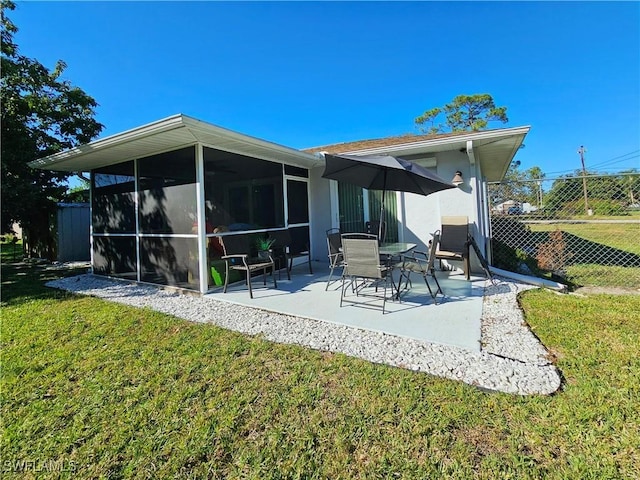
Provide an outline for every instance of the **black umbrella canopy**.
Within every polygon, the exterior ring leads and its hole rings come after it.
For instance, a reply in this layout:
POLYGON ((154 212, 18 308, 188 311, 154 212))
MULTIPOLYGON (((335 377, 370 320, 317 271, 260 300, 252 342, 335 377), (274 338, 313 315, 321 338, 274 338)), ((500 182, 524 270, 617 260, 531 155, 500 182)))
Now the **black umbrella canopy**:
POLYGON ((372 190, 387 190, 409 192, 426 195, 450 188, 456 188, 453 184, 445 180, 423 167, 408 161, 388 155, 365 155, 361 156, 325 154, 326 165, 323 177, 360 186, 372 190))
POLYGON ((388 155, 365 155, 361 156, 324 154, 326 166, 322 177, 356 185, 371 190, 383 190, 380 217, 380 225, 379 238, 382 231, 382 221, 384 209, 385 192, 388 190, 414 193, 426 195, 457 186, 445 180, 423 167, 408 161, 388 155))

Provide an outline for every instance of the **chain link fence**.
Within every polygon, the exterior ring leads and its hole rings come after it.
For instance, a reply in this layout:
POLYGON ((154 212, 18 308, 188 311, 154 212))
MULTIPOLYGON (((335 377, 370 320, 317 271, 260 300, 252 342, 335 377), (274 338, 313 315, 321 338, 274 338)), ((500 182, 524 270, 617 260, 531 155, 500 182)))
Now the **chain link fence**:
POLYGON ((574 176, 516 181, 507 181, 489 184, 489 198, 491 202, 492 265, 506 270, 553 279, 572 286, 618 287, 640 289, 640 173, 574 176))

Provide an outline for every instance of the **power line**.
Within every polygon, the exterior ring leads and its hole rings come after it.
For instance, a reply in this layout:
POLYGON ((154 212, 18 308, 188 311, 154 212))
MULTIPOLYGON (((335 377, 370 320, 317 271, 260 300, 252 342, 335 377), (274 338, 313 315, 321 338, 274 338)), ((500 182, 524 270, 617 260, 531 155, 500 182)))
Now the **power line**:
POLYGON ((618 163, 638 157, 640 155, 637 155, 640 150, 636 150, 626 154, 616 157, 610 159, 599 163, 597 164, 591 165, 592 169, 594 167, 603 166, 610 163, 618 163), (632 157, 626 158, 623 157, 629 157, 627 156, 632 155, 637 154, 632 157), (615 161, 618 160, 617 162, 615 161))
MULTIPOLYGON (((626 154, 589 166, 589 168, 598 168, 619 163, 620 163, 640 157, 640 150, 636 150, 626 154), (626 156, 628 158, 622 158, 626 156), (634 155, 630 157, 629 155, 634 155)), ((561 170, 560 171, 544 172, 548 174, 563 173, 575 172, 576 168, 571 169, 561 170)))

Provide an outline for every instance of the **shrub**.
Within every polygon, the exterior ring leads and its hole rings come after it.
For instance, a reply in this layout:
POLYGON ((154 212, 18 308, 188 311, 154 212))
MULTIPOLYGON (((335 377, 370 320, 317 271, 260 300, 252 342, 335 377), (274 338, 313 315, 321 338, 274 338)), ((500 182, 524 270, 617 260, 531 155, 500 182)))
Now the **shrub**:
POLYGON ((562 231, 558 229, 549 234, 549 240, 538 245, 536 257, 540 268, 551 272, 562 277, 566 277, 566 262, 571 257, 570 253, 566 252, 566 243, 563 237, 562 231))

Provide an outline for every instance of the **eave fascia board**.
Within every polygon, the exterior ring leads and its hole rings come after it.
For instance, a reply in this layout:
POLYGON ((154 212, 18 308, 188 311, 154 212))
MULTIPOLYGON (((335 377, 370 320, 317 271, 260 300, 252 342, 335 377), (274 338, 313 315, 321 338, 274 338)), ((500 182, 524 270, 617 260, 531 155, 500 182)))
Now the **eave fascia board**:
POLYGON ((317 165, 319 161, 314 155, 291 148, 226 129, 213 124, 201 121, 183 114, 177 114, 166 118, 82 145, 38 159, 28 163, 29 167, 46 169, 72 158, 82 157, 93 152, 124 144, 176 129, 183 128, 191 135, 194 144, 200 141, 195 133, 212 134, 272 151, 276 157, 278 153, 297 156, 309 163, 309 168, 317 165))
POLYGON ((402 150, 414 150, 423 147, 434 147, 452 145, 461 143, 466 145, 467 141, 475 141, 488 140, 518 135, 526 135, 531 127, 529 126, 523 126, 504 129, 487 131, 471 132, 467 134, 460 135, 438 139, 433 139, 400 144, 341 152, 345 154, 354 154, 371 155, 385 153, 391 150, 398 152, 397 155, 401 155, 402 150))
POLYGON ((204 133, 215 134, 240 142, 249 144, 272 151, 277 154, 280 153, 297 156, 309 162, 314 166, 319 162, 319 158, 314 155, 289 147, 231 130, 187 116, 184 116, 185 125, 191 129, 199 131, 204 133))
POLYGON ((504 178, 509 169, 511 162, 520 148, 523 143, 526 133, 524 133, 519 136, 519 140, 515 142, 513 148, 512 148, 508 157, 510 162, 506 162, 503 167, 500 174, 500 181, 504 178))
POLYGON ((164 132, 183 127, 185 115, 177 114, 166 118, 100 139, 60 152, 29 162, 28 165, 33 168, 47 168, 70 158, 82 156, 96 151, 123 144, 155 134, 164 132))

